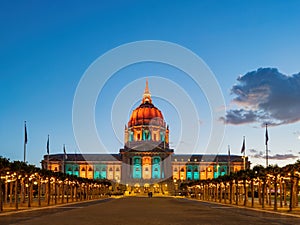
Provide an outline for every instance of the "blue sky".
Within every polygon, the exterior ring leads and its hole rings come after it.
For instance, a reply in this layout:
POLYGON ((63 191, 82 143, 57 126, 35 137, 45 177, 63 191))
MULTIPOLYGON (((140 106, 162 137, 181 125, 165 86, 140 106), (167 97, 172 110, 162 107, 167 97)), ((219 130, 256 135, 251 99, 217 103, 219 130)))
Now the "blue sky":
MULTIPOLYGON (((62 145, 66 144, 68 152, 74 152, 77 148, 72 126, 72 104, 77 85, 87 68, 100 56, 111 49, 129 42, 144 40, 162 40, 176 43, 190 49, 202 58, 214 73, 219 83, 225 99, 227 110, 244 109, 243 113, 255 113, 255 119, 241 124, 235 116, 235 125, 228 124, 220 153, 227 153, 227 145, 231 145, 232 154, 240 154, 242 136, 246 136, 247 155, 257 156, 250 158, 253 163, 265 164, 260 152, 264 150, 264 130, 259 126, 266 114, 258 117, 259 110, 271 115, 271 119, 283 118, 284 123, 269 128, 271 154, 276 160, 270 162, 282 165, 294 162, 300 154, 300 131, 298 117, 292 122, 286 122, 285 118, 271 111, 272 107, 261 108, 260 102, 253 103, 253 99, 247 98, 238 102, 234 100, 239 92, 231 93, 233 86, 240 84, 237 78, 259 68, 277 68, 280 73, 289 76, 300 72, 299 64, 300 52, 300 28, 299 1, 286 1, 266 0, 262 1, 89 1, 2 1, 0 9, 0 58, 1 62, 0 77, 1 108, 0 113, 0 154, 13 160, 23 160, 24 119, 28 124, 28 143, 27 147, 29 163, 38 165, 46 149, 47 134, 50 134, 51 152, 62 152, 62 145)), ((197 90, 192 81, 175 69, 160 65, 145 64, 128 67, 114 75, 103 90, 104 101, 99 100, 96 107, 96 121, 99 134, 105 136, 106 145, 116 153, 122 145, 113 135, 109 124, 104 122, 110 117, 111 107, 114 98, 124 86, 138 79, 149 77, 151 91, 151 76, 161 76, 180 84, 192 98, 200 114, 201 125, 199 153, 204 152, 210 127, 210 114, 208 104, 201 90, 197 90)), ((175 143, 178 138, 180 127, 177 123, 176 110, 169 104, 158 98, 154 102, 162 111, 171 128, 171 137, 175 143)), ((263 75, 256 73, 243 80, 245 87, 236 89, 245 93, 263 93, 254 91, 262 87, 258 82, 263 75)), ((272 86, 269 90, 278 94, 267 97, 275 97, 267 103, 281 107, 285 95, 280 95, 281 91, 272 86)), ((138 94, 136 102, 141 97, 144 86, 131 92, 138 94)), ((276 72, 270 74, 270 86, 276 84, 271 78, 276 78, 276 72)), ((295 114, 300 114, 299 107, 290 110, 295 114)), ((295 85, 295 97, 300 86, 295 85)), ((135 106, 129 105, 126 113, 135 106)), ((289 90, 286 84, 281 90, 289 90)), ((290 103, 297 106, 297 102, 290 103)), ((123 132, 123 126, 119 128, 123 132)))

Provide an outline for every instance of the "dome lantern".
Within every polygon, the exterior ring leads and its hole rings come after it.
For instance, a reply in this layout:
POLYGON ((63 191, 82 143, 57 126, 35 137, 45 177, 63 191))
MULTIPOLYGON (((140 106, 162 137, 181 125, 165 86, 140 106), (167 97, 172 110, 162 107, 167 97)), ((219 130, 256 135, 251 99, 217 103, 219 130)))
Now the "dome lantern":
POLYGON ((148 78, 146 81, 146 85, 145 90, 143 96, 142 102, 143 104, 146 103, 152 103, 151 94, 149 90, 148 82, 148 78))

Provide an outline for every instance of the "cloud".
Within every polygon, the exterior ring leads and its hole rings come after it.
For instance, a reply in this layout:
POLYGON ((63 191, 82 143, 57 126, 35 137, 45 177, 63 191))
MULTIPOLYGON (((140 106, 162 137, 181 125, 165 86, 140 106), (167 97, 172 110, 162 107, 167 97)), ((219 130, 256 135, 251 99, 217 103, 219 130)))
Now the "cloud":
MULTIPOLYGON (((269 159, 278 160, 283 160, 294 159, 298 158, 298 156, 291 153, 286 153, 288 154, 281 154, 269 155, 268 157, 269 159)), ((254 149, 251 149, 249 150, 250 154, 249 156, 255 158, 264 159, 265 157, 265 152, 263 151, 258 151, 254 149)), ((291 150, 288 151, 291 152, 291 150)))
POLYGON ((249 152, 252 154, 256 154, 258 151, 254 149, 249 149, 249 152))
POLYGON ((294 159, 298 158, 298 156, 291 154, 275 154, 277 155, 269 156, 269 159, 281 160, 294 159))
POLYGON ((238 83, 233 86, 230 93, 236 96, 232 100, 232 102, 237 108, 227 110, 225 117, 220 118, 224 123, 236 125, 250 123, 259 123, 263 124, 267 123, 274 126, 284 124, 294 123, 300 121, 300 73, 289 76, 281 73, 275 68, 261 68, 255 71, 249 72, 237 79, 238 83))
POLYGON ((235 125, 249 123, 256 122, 258 118, 255 112, 251 110, 237 109, 233 110, 231 110, 227 111, 226 116, 226 118, 222 117, 220 118, 223 122, 233 124, 235 125))

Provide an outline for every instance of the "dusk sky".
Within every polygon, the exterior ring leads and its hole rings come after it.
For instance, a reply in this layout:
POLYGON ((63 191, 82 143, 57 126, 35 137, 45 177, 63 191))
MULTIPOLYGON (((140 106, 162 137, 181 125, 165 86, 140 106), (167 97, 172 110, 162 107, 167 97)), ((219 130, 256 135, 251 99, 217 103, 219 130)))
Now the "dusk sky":
MULTIPOLYGON (((300 156, 300 43, 300 2, 296 0, 282 1, 277 0, 229 1, 126 1, 2 1, 0 8, 0 25, 1 29, 0 42, 0 106, 0 155, 15 160, 23 160, 24 121, 27 121, 28 142, 27 147, 27 161, 38 166, 46 150, 47 135, 50 134, 50 153, 62 153, 64 143, 68 153, 83 152, 77 145, 72 123, 72 108, 77 86, 88 68, 101 56, 112 49, 127 43, 146 40, 159 40, 174 43, 186 48, 199 56, 212 71, 221 89, 226 104, 218 106, 227 111, 217 119, 217 123, 225 125, 224 140, 211 140, 221 143, 219 149, 206 149, 212 128, 211 103, 206 94, 187 74, 177 68, 159 63, 149 62, 134 64, 124 68, 112 75, 101 91, 95 107, 95 120, 99 136, 110 153, 117 153, 123 146, 123 137, 124 125, 128 122, 131 111, 140 103, 147 78, 154 103, 162 112, 166 121, 170 126, 170 142, 176 153, 200 153, 212 152, 220 154, 227 154, 227 145, 231 146, 231 154, 241 154, 243 136, 246 136, 246 153, 253 165, 260 164, 265 165, 265 130, 262 124, 269 123, 269 146, 270 164, 284 165, 295 162, 300 156), (195 107, 197 118, 191 116, 190 120, 199 127, 199 142, 194 150, 192 131, 182 129, 182 125, 190 122, 187 117, 180 114, 180 109, 184 104, 184 98, 179 98, 177 102, 172 102, 170 95, 175 95, 180 89, 186 94, 195 107), (177 152, 177 148, 184 150, 177 152)), ((99 149, 90 149, 94 153, 99 149)))

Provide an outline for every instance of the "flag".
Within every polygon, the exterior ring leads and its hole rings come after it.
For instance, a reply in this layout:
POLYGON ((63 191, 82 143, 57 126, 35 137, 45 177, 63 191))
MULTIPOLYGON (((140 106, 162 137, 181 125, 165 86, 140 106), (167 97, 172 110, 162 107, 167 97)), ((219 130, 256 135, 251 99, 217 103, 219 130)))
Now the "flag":
POLYGON ((28 140, 27 136, 27 132, 26 121, 25 122, 25 130, 24 143, 27 144, 28 140))
POLYGON ((63 147, 64 157, 65 161, 67 159, 67 155, 65 147, 65 144, 63 147))
POLYGON ((47 153, 49 156, 50 151, 49 150, 49 136, 48 134, 47 147, 47 153))
POLYGON ((243 142, 241 150, 241 153, 244 153, 245 151, 245 139, 244 137, 243 142))
POLYGON ((266 123, 266 127, 265 140, 265 145, 269 144, 268 143, 269 138, 268 135, 267 125, 266 123))

